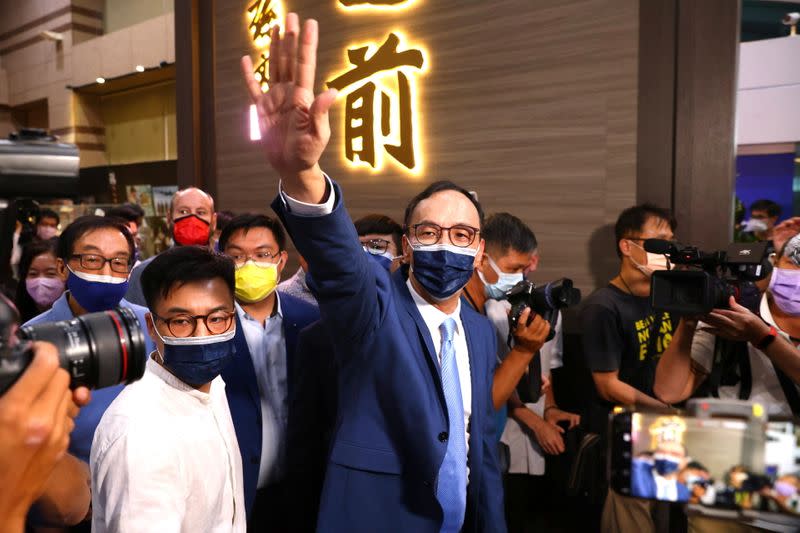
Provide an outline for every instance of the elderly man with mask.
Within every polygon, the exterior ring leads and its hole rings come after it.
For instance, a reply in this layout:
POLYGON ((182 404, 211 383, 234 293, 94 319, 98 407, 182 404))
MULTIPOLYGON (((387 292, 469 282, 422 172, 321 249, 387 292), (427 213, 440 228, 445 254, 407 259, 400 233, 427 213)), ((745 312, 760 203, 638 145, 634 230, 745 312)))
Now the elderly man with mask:
MULTIPOLYGON (((334 343, 333 352, 339 361, 339 409, 320 506, 318 531, 413 531, 418 532, 505 531, 502 491, 496 453, 491 392, 497 340, 488 320, 461 304, 461 293, 483 253, 481 206, 464 189, 450 182, 436 182, 409 202, 404 219, 403 253, 410 258, 409 279, 404 278, 400 269, 393 275, 366 256, 346 210, 341 187, 324 175, 318 163, 330 136, 328 110, 337 96, 333 89, 313 96, 318 34, 315 20, 307 21, 301 36, 297 14, 288 14, 283 35, 276 29, 272 36, 270 56, 286 58, 270 64, 270 90, 264 94, 254 76, 249 55, 242 59, 243 72, 259 115, 265 153, 281 180, 278 196, 272 204, 308 265, 323 321, 334 343)), ((516 336, 528 338, 527 311, 516 336)))
POLYGON ((221 373, 235 357, 234 263, 230 259, 201 247, 177 247, 158 255, 143 272, 142 284, 149 310, 146 319, 147 327, 156 344, 141 380, 127 387, 106 412, 97 430, 91 453, 92 489, 92 530, 96 532, 245 532, 246 524, 241 457, 221 373))
MULTIPOLYGON (((172 199, 167 221, 171 229, 174 246, 188 246, 192 245, 211 246, 211 239, 216 227, 217 216, 214 210, 214 200, 212 196, 198 188, 190 187, 176 192, 172 199)), ((128 291, 124 297, 129 301, 142 306, 146 305, 141 285, 141 276, 144 270, 155 257, 151 257, 138 264, 131 272, 128 291)))

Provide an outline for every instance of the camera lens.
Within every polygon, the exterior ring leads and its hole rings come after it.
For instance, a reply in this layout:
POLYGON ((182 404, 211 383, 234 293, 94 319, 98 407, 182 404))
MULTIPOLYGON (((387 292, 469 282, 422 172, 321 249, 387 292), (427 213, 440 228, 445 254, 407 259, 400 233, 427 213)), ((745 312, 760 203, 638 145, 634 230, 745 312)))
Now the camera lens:
POLYGON ((144 336, 137 318, 132 310, 124 308, 89 314, 66 321, 33 325, 21 329, 19 334, 22 339, 34 341, 47 341, 55 345, 58 351, 62 368, 69 372, 71 379, 71 387, 86 386, 93 389, 106 387, 120 383, 130 383, 139 379, 144 373, 146 354, 144 336))

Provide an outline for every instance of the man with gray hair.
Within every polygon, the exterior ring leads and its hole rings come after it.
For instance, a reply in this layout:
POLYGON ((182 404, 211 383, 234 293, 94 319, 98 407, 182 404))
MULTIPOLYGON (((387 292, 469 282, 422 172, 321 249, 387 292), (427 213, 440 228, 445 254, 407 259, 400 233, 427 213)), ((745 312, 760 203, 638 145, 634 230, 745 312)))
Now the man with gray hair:
MULTIPOLYGON (((176 192, 172 198, 167 219, 172 235, 174 246, 183 246, 193 245, 210 246, 211 237, 216 227, 217 216, 214 207, 214 200, 212 196, 199 188, 189 187, 176 192)), ((129 288, 125 296, 127 300, 142 306, 146 305, 141 286, 140 278, 145 267, 155 258, 151 257, 137 265, 131 272, 129 280, 129 288)))

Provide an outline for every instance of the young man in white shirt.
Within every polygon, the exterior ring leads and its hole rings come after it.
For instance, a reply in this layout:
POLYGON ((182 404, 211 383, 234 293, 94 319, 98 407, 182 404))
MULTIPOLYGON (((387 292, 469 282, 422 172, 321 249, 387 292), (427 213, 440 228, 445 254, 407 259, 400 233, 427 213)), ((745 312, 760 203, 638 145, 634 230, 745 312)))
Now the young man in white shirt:
POLYGON ((107 410, 96 432, 91 453, 93 512, 93 532, 244 532, 246 527, 241 458, 222 379, 219 374, 235 355, 234 266, 231 260, 199 246, 173 248, 157 256, 142 273, 142 287, 150 311, 147 315, 147 326, 158 348, 148 360, 144 378, 124 390, 107 410))

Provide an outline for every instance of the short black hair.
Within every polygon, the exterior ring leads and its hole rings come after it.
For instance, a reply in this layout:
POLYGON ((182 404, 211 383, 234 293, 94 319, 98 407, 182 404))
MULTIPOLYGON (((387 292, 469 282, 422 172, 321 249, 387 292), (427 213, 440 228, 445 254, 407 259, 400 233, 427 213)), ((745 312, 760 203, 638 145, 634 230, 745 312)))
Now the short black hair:
POLYGON ((474 206, 478 212, 481 231, 484 223, 484 213, 480 203, 469 191, 448 180, 441 180, 433 183, 411 199, 406 208, 404 216, 404 229, 408 232, 412 214, 420 202, 439 192, 450 190, 458 192, 467 197, 474 206))
POLYGON ((60 218, 59 214, 55 211, 51 209, 41 209, 38 213, 36 217, 36 224, 38 225, 43 219, 47 218, 51 218, 55 219, 57 224, 60 224, 60 218))
POLYGON ((693 469, 708 472, 708 469, 701 463, 697 461, 691 461, 686 465, 685 469, 693 469))
POLYGON ((353 223, 359 236, 363 236, 369 234, 374 234, 391 235, 397 250, 401 250, 402 244, 402 237, 403 231, 402 226, 393 219, 388 216, 380 214, 369 214, 360 218, 353 223))
POLYGON ((139 218, 143 218, 145 216, 145 212, 143 208, 139 205, 134 203, 128 202, 124 204, 122 204, 122 205, 135 211, 139 217, 139 218))
POLYGON ((85 215, 77 218, 63 230, 59 238, 57 250, 58 255, 64 262, 68 262, 74 251, 74 245, 82 236, 92 231, 103 229, 110 229, 119 231, 125 238, 129 247, 130 260, 132 263, 135 250, 135 244, 132 236, 128 228, 119 219, 98 216, 94 215, 85 215))
POLYGON ((57 237, 49 239, 32 241, 23 247, 23 249, 20 260, 18 273, 19 281, 16 294, 15 303, 20 313, 22 324, 38 315, 39 311, 34 301, 27 290, 26 279, 32 263, 36 257, 46 254, 51 254, 56 257, 57 237))
POLYGON ((218 278, 223 280, 229 289, 232 299, 235 291, 235 267, 233 261, 228 257, 210 250, 206 247, 198 246, 181 246, 170 248, 156 256, 144 269, 141 276, 141 284, 144 297, 148 307, 152 312, 159 300, 167 297, 171 291, 182 286, 187 283, 210 280, 218 278))
POLYGON ((120 219, 126 222, 135 222, 138 224, 140 217, 137 211, 128 205, 121 205, 110 208, 106 211, 105 216, 107 217, 120 219))
POLYGON ((482 235, 486 243, 486 249, 492 248, 504 254, 511 250, 522 253, 533 253, 538 247, 538 243, 534 233, 521 219, 507 212, 501 212, 490 215, 485 221, 482 235))
POLYGON ((282 226, 278 220, 267 215, 254 213, 249 213, 236 216, 231 219, 221 232, 218 243, 220 251, 224 251, 228 241, 235 231, 242 230, 246 233, 250 229, 262 227, 268 229, 272 232, 280 250, 284 250, 286 243, 286 235, 282 226))
POLYGON ((782 210, 781 206, 777 203, 771 200, 767 199, 760 199, 752 203, 750 209, 751 215, 753 211, 765 211, 769 217, 777 217, 781 215, 782 210))
POLYGON ((217 218, 216 229, 222 231, 226 226, 236 215, 232 211, 226 210, 216 211, 217 218))
POLYGON ((615 225, 615 247, 617 255, 621 257, 621 252, 619 249, 619 241, 636 233, 641 231, 646 222, 651 218, 655 218, 663 220, 667 222, 673 232, 675 232, 677 225, 677 221, 669 209, 656 206, 648 203, 637 205, 625 209, 619 216, 615 225))

